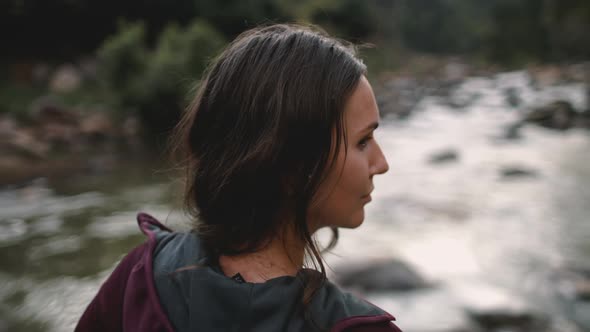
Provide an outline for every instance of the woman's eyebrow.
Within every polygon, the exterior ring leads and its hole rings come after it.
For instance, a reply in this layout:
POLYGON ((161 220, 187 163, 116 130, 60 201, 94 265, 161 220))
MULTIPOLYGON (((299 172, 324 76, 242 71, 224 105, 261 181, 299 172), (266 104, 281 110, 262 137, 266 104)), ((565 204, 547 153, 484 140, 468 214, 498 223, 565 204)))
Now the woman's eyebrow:
POLYGON ((361 131, 362 132, 366 132, 374 130, 378 128, 379 124, 378 122, 374 122, 370 124, 361 131))

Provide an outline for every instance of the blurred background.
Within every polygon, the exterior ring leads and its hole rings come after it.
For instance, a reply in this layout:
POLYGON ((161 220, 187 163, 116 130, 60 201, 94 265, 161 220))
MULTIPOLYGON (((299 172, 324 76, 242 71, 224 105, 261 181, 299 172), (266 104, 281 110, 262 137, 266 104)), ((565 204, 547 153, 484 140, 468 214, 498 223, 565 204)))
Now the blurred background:
POLYGON ((135 214, 144 210, 177 229, 190 227, 179 205, 182 191, 176 170, 166 157, 166 138, 187 104, 207 62, 240 32, 260 24, 299 22, 317 24, 334 36, 358 43, 377 96, 383 122, 377 135, 391 166, 388 174, 376 178, 374 202, 368 206, 365 224, 359 229, 342 231, 340 245, 326 257, 333 279, 393 313, 403 331, 590 331, 590 2, 582 0, 251 0, 99 1, 77 0, 1 0, 0 11, 2 50, 0 54, 0 331, 69 331, 119 259, 130 249, 145 240, 136 227, 135 214))

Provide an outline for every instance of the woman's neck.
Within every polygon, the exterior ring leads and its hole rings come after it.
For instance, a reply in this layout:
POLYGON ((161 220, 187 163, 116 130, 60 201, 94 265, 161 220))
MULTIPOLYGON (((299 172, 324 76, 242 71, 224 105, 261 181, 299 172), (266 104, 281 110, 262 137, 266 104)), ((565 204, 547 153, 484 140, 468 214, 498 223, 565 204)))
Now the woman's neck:
POLYGON ((295 276, 302 267, 304 255, 304 245, 298 238, 293 231, 284 231, 281 236, 276 236, 263 248, 253 253, 248 253, 231 256, 225 256, 223 255, 219 257, 219 264, 224 274, 230 277, 238 273, 248 282, 255 283, 262 283, 270 279, 285 276, 295 276))

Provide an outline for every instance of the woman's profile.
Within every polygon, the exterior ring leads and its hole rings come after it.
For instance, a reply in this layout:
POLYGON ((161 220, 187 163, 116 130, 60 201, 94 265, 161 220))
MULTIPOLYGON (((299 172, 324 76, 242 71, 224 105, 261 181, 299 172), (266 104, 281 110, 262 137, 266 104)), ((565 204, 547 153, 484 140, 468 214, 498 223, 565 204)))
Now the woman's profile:
POLYGON ((366 77, 366 67, 356 56, 352 48, 309 27, 282 24, 256 28, 241 34, 214 60, 204 75, 195 97, 178 126, 172 141, 175 154, 181 156, 185 166, 185 205, 195 224, 190 233, 173 232, 149 215, 140 213, 137 221, 148 240, 125 257, 104 284, 79 321, 76 331, 399 331, 388 312, 340 290, 327 280, 320 249, 313 238, 319 228, 332 228, 334 235, 331 247, 337 242, 337 228, 357 228, 364 220, 364 206, 371 201, 373 177, 388 171, 388 164, 373 134, 379 123, 379 114, 372 89, 366 77))

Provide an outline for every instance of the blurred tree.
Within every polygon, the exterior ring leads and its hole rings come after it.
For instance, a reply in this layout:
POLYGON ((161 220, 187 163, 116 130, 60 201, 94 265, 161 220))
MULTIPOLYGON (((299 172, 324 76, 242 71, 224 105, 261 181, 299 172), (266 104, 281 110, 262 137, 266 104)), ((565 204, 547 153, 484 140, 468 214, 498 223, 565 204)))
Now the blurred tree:
MULTIPOLYGON (((333 35, 354 41, 375 43, 377 48, 364 51, 373 73, 382 68, 391 69, 403 63, 395 59, 398 54, 412 54, 416 51, 439 55, 460 55, 484 58, 491 62, 514 66, 533 61, 589 60, 590 50, 590 2, 586 0, 301 0, 132 0, 128 1, 52 0, 2 0, 0 4, 0 16, 3 51, 0 55, 0 80, 4 87, 13 86, 15 81, 30 85, 35 70, 66 62, 76 62, 80 56, 92 55, 98 47, 99 58, 98 81, 117 113, 133 112, 140 114, 149 132, 169 128, 181 110, 187 85, 199 77, 206 63, 205 59, 216 52, 225 42, 246 29, 259 24, 296 21, 318 24, 333 35), (118 25, 119 20, 142 23, 118 25), (50 66, 37 66, 38 61, 50 66)), ((0 109, 14 109, 0 105, 0 109)))
POLYGON ((287 0, 137 0, 124 1, 108 0, 99 1, 80 0, 3 0, 0 4, 0 35, 4 42, 1 57, 10 60, 55 60, 59 62, 92 52, 105 37, 114 33, 119 19, 144 22, 146 43, 151 46, 156 43, 160 32, 171 22, 183 27, 196 18, 205 19, 229 40, 247 28, 263 23, 301 21, 320 24, 332 33, 341 37, 398 45, 422 52, 438 54, 485 54, 489 60, 510 63, 520 59, 561 60, 570 58, 579 59, 588 57, 590 46, 590 3, 586 0, 473 0, 458 1, 450 0, 301 0, 296 2, 287 0))
POLYGON ((115 107, 120 107, 127 110, 138 102, 142 93, 141 85, 142 81, 142 77, 148 65, 149 58, 148 52, 145 46, 145 27, 143 23, 121 23, 119 33, 106 39, 102 46, 98 50, 99 65, 98 72, 98 79, 100 84, 115 107))
POLYGON ((2 0, 0 6, 0 20, 2 27, 0 34, 4 43, 4 49, 0 57, 11 60, 17 59, 52 60, 61 61, 68 58, 73 58, 81 54, 93 52, 105 37, 116 33, 119 19, 131 21, 142 20, 145 25, 146 39, 153 42, 163 27, 171 20, 185 25, 195 17, 195 0, 177 0, 163 1, 159 0, 127 1, 105 0, 100 1, 82 0, 2 0))
POLYGON ((586 0, 544 0, 543 22, 546 27, 551 60, 569 59, 574 60, 587 60, 590 56, 590 24, 590 2, 586 0))
POLYGON ((169 131, 177 122, 183 109, 186 105, 185 98, 188 90, 202 74, 212 56, 217 53, 226 42, 223 36, 203 20, 197 20, 185 29, 181 29, 176 25, 171 25, 164 30, 158 41, 157 47, 151 57, 149 66, 141 80, 141 97, 135 105, 146 128, 150 134, 169 131))
POLYGON ((489 31, 490 23, 486 16, 489 11, 490 2, 434 0, 407 0, 401 2, 398 7, 397 18, 400 23, 400 31, 403 42, 409 48, 424 52, 448 54, 462 54, 478 51, 482 45, 485 34, 489 31))
POLYGON ((378 29, 376 25, 376 15, 371 5, 370 1, 345 0, 340 0, 332 3, 324 2, 324 6, 316 6, 310 16, 312 22, 336 33, 340 33, 343 38, 356 40, 357 41, 365 39, 375 34, 378 29))
POLYGON ((231 39, 241 32, 247 29, 260 24, 292 21, 296 18, 285 10, 284 3, 279 0, 195 0, 196 8, 195 15, 208 21, 214 28, 222 33, 227 37, 231 39))
POLYGON ((224 37, 203 20, 196 20, 184 30, 175 24, 169 25, 159 36, 156 47, 150 52, 146 46, 144 25, 142 23, 122 24, 120 32, 116 35, 107 39, 98 52, 100 62, 99 79, 106 93, 117 110, 139 115, 149 136, 167 131, 175 125, 185 104, 185 93, 196 78, 200 77, 211 55, 215 54, 226 42, 224 37))
POLYGON ((536 0, 495 0, 491 14, 493 27, 486 43, 487 47, 486 53, 491 60, 510 65, 520 65, 532 58, 546 60, 549 52, 548 46, 548 32, 543 23, 543 2, 536 0))

